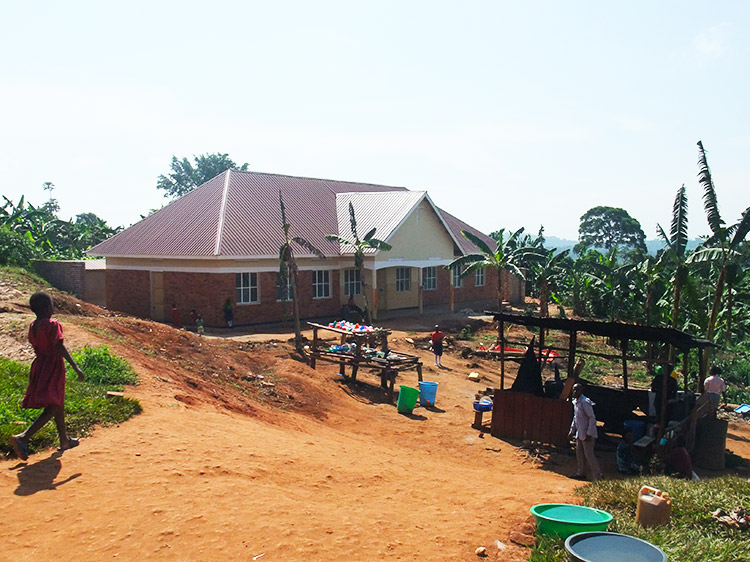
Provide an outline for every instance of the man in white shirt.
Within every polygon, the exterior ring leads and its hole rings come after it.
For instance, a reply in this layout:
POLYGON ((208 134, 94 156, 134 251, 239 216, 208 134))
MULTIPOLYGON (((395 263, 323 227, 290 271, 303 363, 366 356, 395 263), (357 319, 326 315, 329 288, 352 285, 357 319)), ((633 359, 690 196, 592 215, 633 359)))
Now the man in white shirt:
MULTIPOLYGON (((720 375, 722 371, 720 367, 716 365, 714 365, 710 368, 709 375, 704 382, 704 390, 709 399, 715 415, 722 397, 726 391, 726 383, 720 375)), ((724 395, 724 400, 726 403, 726 399, 724 395)))
POLYGON ((583 385, 577 382, 572 389, 572 394, 574 409, 574 415, 569 434, 570 439, 576 438, 577 472, 573 478, 585 481, 585 464, 589 465, 593 482, 602 478, 601 470, 594 453, 595 441, 598 435, 595 415, 593 409, 594 404, 590 399, 583 395, 583 385))

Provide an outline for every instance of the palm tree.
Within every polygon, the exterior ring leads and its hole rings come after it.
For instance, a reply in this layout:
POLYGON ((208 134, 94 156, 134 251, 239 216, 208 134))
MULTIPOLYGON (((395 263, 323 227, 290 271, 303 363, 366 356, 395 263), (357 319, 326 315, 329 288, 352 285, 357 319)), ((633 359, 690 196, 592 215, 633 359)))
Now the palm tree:
POLYGON ((376 232, 376 228, 372 228, 364 237, 360 239, 358 233, 358 227, 353 204, 350 200, 349 205, 350 226, 352 238, 333 234, 326 235, 327 239, 338 243, 353 250, 355 268, 358 270, 363 297, 365 301, 365 305, 366 323, 371 324, 372 320, 368 297, 366 289, 366 282, 364 272, 365 252, 370 249, 375 250, 389 251, 392 246, 381 240, 374 238, 376 232))
MULTIPOLYGON (((690 262, 702 262, 707 261, 716 265, 719 269, 710 316, 707 328, 706 339, 713 341, 718 316, 720 311, 728 269, 740 256, 739 248, 750 230, 750 207, 743 212, 740 222, 729 227, 725 227, 719 211, 716 192, 702 142, 698 141, 700 157, 699 162, 699 182, 703 187, 704 191, 703 200, 707 219, 713 235, 706 240, 701 248, 695 251, 689 259, 690 262)), ((708 365, 709 355, 707 352, 704 356, 704 368, 708 365)))
POLYGON ((688 240, 687 197, 684 183, 678 190, 673 206, 673 211, 670 234, 666 234, 661 225, 657 224, 657 233, 667 245, 665 250, 660 257, 660 264, 667 260, 672 264, 674 271, 671 281, 674 287, 672 308, 671 325, 675 330, 678 326, 681 292, 688 278, 687 244, 688 240))
POLYGON ((521 228, 505 238, 505 228, 493 233, 497 245, 493 251, 483 239, 470 232, 462 230, 462 235, 478 248, 479 252, 465 255, 456 259, 447 266, 449 269, 460 272, 459 277, 463 278, 476 271, 488 267, 496 269, 497 273, 497 284, 498 310, 502 313, 503 294, 502 271, 507 270, 524 280, 525 278, 520 266, 524 258, 535 251, 530 248, 519 246, 516 241, 525 228, 521 228))
POLYGON ((298 299, 297 295, 298 271, 293 250, 293 243, 322 259, 326 259, 322 252, 305 239, 297 236, 290 237, 290 230, 291 226, 287 219, 281 191, 279 191, 279 197, 284 239, 279 251, 279 261, 280 267, 279 274, 283 290, 289 285, 293 304, 295 336, 295 349, 299 354, 303 352, 298 299))

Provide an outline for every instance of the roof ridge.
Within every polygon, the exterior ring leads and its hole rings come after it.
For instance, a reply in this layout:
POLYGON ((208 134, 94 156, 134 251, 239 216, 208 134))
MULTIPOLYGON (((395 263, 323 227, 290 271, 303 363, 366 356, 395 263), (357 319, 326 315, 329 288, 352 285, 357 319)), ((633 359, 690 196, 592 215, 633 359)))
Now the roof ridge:
POLYGON ((365 186, 371 186, 397 189, 401 189, 407 191, 414 191, 402 186, 395 186, 375 183, 371 183, 343 180, 338 180, 305 176, 296 176, 292 175, 267 172, 263 172, 248 170, 241 170, 233 168, 232 171, 244 174, 264 175, 269 176, 282 177, 305 180, 336 183, 346 183, 365 186))

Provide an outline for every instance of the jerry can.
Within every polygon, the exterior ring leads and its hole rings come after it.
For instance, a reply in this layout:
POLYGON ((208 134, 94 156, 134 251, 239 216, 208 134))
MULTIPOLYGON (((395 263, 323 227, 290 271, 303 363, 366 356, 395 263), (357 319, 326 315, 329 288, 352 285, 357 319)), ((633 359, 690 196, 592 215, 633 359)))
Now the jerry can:
POLYGON ((648 486, 643 486, 640 490, 638 496, 636 515, 636 522, 645 528, 660 526, 669 523, 671 512, 671 500, 668 493, 659 490, 648 486))

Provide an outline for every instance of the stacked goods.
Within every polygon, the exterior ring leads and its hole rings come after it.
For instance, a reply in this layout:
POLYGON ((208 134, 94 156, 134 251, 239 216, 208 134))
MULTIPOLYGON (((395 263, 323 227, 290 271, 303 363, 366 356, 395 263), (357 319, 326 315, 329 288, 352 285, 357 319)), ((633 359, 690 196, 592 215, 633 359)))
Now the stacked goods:
POLYGON ((345 320, 339 321, 328 323, 328 327, 353 333, 374 332, 375 330, 374 326, 360 325, 359 323, 355 323, 349 322, 345 320))

